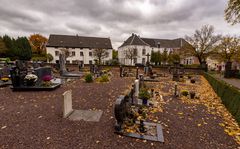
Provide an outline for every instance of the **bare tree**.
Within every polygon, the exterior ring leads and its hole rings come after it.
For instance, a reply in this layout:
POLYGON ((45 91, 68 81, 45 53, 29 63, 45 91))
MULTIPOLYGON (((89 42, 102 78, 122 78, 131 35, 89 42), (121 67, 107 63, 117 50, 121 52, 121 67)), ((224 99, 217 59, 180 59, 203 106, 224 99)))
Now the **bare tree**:
POLYGON ((98 61, 99 64, 101 64, 102 60, 103 59, 109 56, 109 53, 107 49, 102 49, 98 48, 100 49, 94 49, 93 52, 94 57, 96 57, 98 61))
POLYGON ((226 19, 228 23, 232 23, 232 25, 233 25, 240 22, 240 0, 228 0, 228 5, 226 9, 225 10, 225 19, 226 19))
POLYGON ((124 53, 126 59, 130 59, 131 63, 132 66, 132 62, 135 57, 136 59, 138 55, 137 50, 136 48, 129 48, 125 50, 124 53))
POLYGON ((237 60, 239 58, 240 52, 240 39, 236 37, 226 36, 221 39, 221 43, 220 44, 216 46, 214 52, 215 52, 214 57, 218 59, 219 61, 230 62, 233 60, 237 60))
POLYGON ((191 47, 187 44, 185 48, 184 46, 185 53, 190 55, 192 56, 196 56, 198 59, 201 65, 205 62, 207 57, 211 54, 214 48, 214 47, 221 38, 221 36, 219 35, 214 35, 214 28, 213 26, 205 25, 199 30, 196 30, 193 36, 187 36, 185 37, 188 42, 190 43, 191 47))

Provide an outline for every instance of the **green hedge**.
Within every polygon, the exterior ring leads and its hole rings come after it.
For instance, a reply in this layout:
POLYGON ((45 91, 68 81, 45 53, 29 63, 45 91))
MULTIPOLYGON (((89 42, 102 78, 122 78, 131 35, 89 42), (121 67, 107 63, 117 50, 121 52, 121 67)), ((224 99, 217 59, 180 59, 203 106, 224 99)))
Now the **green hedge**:
POLYGON ((204 73, 204 77, 206 78, 213 88, 217 94, 221 99, 223 103, 228 110, 235 118, 238 123, 239 125, 240 123, 240 93, 239 89, 228 84, 221 80, 219 80, 215 78, 211 75, 207 73, 204 73))

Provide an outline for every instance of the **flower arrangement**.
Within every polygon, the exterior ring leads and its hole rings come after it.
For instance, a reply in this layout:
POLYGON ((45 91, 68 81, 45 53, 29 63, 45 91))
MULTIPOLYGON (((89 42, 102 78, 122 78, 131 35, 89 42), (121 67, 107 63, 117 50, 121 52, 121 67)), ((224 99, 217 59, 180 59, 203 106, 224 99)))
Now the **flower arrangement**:
POLYGON ((29 75, 26 75, 24 79, 27 80, 34 80, 34 82, 36 82, 38 78, 36 75, 32 74, 27 74, 29 75))
POLYGON ((0 79, 2 80, 0 81, 6 82, 10 80, 10 78, 4 77, 0 79))
POLYGON ((36 75, 32 74, 29 74, 25 76, 24 80, 26 80, 26 85, 29 86, 34 86, 36 81, 37 81, 38 77, 36 75))
POLYGON ((46 75, 41 79, 44 81, 48 81, 52 80, 52 76, 50 75, 46 75))

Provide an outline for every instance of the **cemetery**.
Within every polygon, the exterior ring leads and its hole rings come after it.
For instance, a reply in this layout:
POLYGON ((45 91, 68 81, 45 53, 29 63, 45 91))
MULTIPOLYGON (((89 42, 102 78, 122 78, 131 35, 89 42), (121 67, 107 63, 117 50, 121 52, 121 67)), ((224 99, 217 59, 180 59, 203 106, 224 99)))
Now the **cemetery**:
POLYGON ((132 67, 133 76, 123 77, 119 67, 100 67, 96 65, 84 66, 87 71, 73 72, 73 74, 81 74, 81 76, 76 77, 72 75, 62 77, 51 71, 52 67, 42 66, 29 67, 28 64, 19 62, 11 71, 12 87, 4 87, 0 88, 0 120, 1 118, 0 129, 1 132, 0 139, 1 148, 25 148, 29 147, 54 148, 155 148, 221 148, 225 149, 230 148, 238 148, 240 141, 238 119, 231 115, 206 79, 203 75, 191 73, 187 72, 177 64, 171 68, 171 71, 154 68, 144 68, 132 67), (112 74, 107 83, 99 83, 95 80, 107 74, 112 74), (93 79, 93 83, 86 83, 85 76, 90 73, 93 79), (49 83, 52 88, 52 83, 48 81, 57 82, 58 87, 54 89, 49 89, 49 83), (26 92, 12 92, 19 89, 26 92), (43 90, 40 92, 31 92, 35 90, 43 90), (63 77, 65 82, 60 81, 63 77))

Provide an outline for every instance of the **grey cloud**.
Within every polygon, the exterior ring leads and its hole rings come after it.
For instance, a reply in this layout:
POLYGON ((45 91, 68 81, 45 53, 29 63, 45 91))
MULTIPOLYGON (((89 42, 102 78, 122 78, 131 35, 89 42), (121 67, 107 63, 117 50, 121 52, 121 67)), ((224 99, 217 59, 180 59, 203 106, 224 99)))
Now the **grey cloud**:
POLYGON ((133 32, 145 37, 164 38, 174 38, 183 37, 187 34, 191 34, 198 28, 205 24, 211 24, 216 27, 216 31, 222 34, 235 33, 239 31, 240 27, 236 26, 232 27, 225 22, 223 18, 223 12, 226 5, 226 0, 166 0, 43 0, 39 1, 29 0, 0 0, 1 3, 0 8, 0 35, 7 34, 18 36, 21 35, 28 35, 34 33, 40 33, 46 36, 53 33, 56 34, 81 34, 85 36, 97 36, 110 37, 115 48, 117 47, 133 32))

